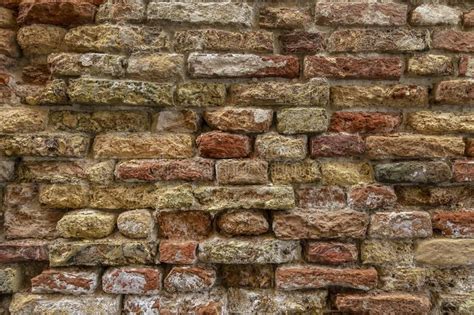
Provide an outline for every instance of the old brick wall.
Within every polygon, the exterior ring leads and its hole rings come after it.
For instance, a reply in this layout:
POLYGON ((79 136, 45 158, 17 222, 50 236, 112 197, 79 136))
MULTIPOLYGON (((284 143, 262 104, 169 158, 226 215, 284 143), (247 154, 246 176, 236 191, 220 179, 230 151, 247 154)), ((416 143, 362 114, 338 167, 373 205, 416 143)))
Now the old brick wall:
POLYGON ((25 314, 350 314, 474 314, 474 1, 343 1, 167 2, 156 0, 0 0, 0 192, 2 213, 0 251, 0 313, 25 314))

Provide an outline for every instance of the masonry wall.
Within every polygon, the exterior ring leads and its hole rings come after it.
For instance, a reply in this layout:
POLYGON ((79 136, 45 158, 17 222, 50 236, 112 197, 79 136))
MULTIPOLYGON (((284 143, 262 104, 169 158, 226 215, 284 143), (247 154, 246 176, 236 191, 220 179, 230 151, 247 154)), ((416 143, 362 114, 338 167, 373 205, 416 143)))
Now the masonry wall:
POLYGON ((470 1, 389 1, 167 2, 149 0, 0 0, 0 195, 3 199, 0 250, 1 314, 179 314, 474 314, 474 61, 474 3, 470 1))

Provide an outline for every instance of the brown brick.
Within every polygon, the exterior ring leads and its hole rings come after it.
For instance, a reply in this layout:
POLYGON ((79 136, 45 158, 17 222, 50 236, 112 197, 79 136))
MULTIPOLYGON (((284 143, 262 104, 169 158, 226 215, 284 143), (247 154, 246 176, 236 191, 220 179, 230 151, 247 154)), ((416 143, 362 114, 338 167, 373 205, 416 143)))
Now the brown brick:
POLYGON ((17 13, 12 10, 2 7, 0 10, 0 27, 3 28, 14 28, 17 26, 16 19, 16 14, 17 13))
POLYGON ((434 31, 432 42, 433 48, 456 52, 464 52, 468 53, 470 52, 474 52, 474 32, 465 31, 466 32, 450 29, 446 30, 434 31))
POLYGON ((246 265, 240 264, 238 265, 226 264, 221 266, 221 270, 220 277, 224 286, 227 287, 238 287, 261 288, 269 288, 273 287, 274 277, 274 273, 272 265, 246 265))
POLYGON ((255 210, 236 210, 227 212, 218 217, 217 225, 222 233, 230 235, 259 235, 264 233, 269 230, 269 224, 266 217, 262 212, 255 210))
POLYGON ((36 84, 40 85, 47 84, 51 76, 50 70, 49 69, 47 65, 40 64, 42 65, 31 65, 23 67, 22 72, 22 78, 23 82, 32 84, 36 84))
POLYGON ((275 162, 271 164, 270 170, 271 178, 273 183, 287 184, 296 183, 307 183, 318 182, 321 178, 321 173, 319 169, 319 164, 313 160, 307 159, 300 162, 275 162))
POLYGON ((466 155, 472 157, 474 157, 474 138, 468 138, 466 141, 466 155))
POLYGON ((138 23, 142 22, 145 18, 146 14, 146 4, 144 0, 126 0, 124 1, 105 1, 98 9, 96 16, 96 23, 113 22, 123 22, 138 23))
POLYGON ((435 112, 425 111, 413 112, 408 114, 407 123, 414 129, 423 133, 442 133, 440 134, 459 132, 469 133, 474 131, 474 113, 441 112, 439 111, 435 112))
POLYGON ((281 28, 285 29, 302 28, 311 21, 310 11, 309 8, 289 7, 273 7, 267 6, 260 9, 259 23, 260 27, 267 28, 281 28))
POLYGON ((255 150, 258 156, 269 161, 302 160, 306 157, 307 151, 307 136, 285 136, 274 133, 267 133, 262 135, 257 136, 255 143, 255 150))
POLYGON ((443 104, 454 105, 474 105, 474 80, 451 80, 449 81, 442 81, 437 84, 435 91, 435 98, 436 102, 443 104))
POLYGON ((392 187, 387 186, 375 185, 363 185, 356 187, 352 188, 348 195, 348 202, 351 207, 357 210, 369 210, 384 209, 388 209, 394 206, 397 200, 397 197, 392 187))
POLYGON ((370 227, 368 233, 373 238, 423 238, 430 237, 432 233, 431 219, 429 213, 421 211, 414 211, 410 212, 379 212, 372 215, 370 227))
POLYGON ((334 265, 346 263, 350 263, 357 262, 358 258, 358 250, 355 244, 350 243, 328 242, 323 242, 311 241, 306 243, 305 252, 305 257, 308 262, 323 264, 329 264, 334 265))
POLYGON ((64 0, 60 2, 54 2, 46 0, 27 0, 20 3, 18 16, 17 20, 19 24, 49 24, 67 26, 93 23, 96 8, 93 4, 86 1, 72 0, 64 0))
POLYGON ((325 157, 348 156, 355 156, 363 154, 365 150, 365 144, 363 140, 360 136, 356 135, 338 134, 333 134, 331 135, 326 135, 318 136, 311 138, 310 143, 310 153, 312 157, 325 157))
POLYGON ((157 213, 157 225, 158 223, 160 237, 168 239, 177 239, 184 240, 189 239, 198 240, 206 238, 210 234, 212 229, 211 224, 211 217, 209 213, 202 211, 177 211, 173 212, 169 211, 161 211, 157 213))
POLYGON ((444 236, 459 238, 466 238, 474 236, 474 211, 466 210, 462 210, 460 211, 437 211, 433 214, 432 219, 433 228, 435 232, 440 232, 444 236))
POLYGON ((55 52, 61 51, 63 48, 64 38, 67 31, 63 28, 55 26, 43 24, 34 24, 20 28, 17 34, 17 40, 25 55, 29 56, 44 55, 55 52))
MULTIPOLYGON (((29 239, 27 240, 16 240, 2 241, 0 244, 0 262, 3 263, 24 262, 41 261, 48 261, 48 241, 35 239, 29 239)), ((38 237, 36 234, 34 237, 38 237)))
POLYGON ((238 160, 222 160, 217 162, 216 167, 216 176, 218 183, 223 185, 230 184, 264 184, 268 182, 268 164, 265 160, 251 159, 240 159, 238 160))
POLYGON ((205 111, 203 116, 205 121, 211 128, 231 132, 244 132, 248 133, 268 131, 272 123, 273 114, 272 110, 267 109, 249 108, 241 108, 227 107, 220 109, 205 111))
POLYGON ((459 66, 459 75, 462 76, 470 77, 474 77, 474 57, 466 55, 464 55, 460 57, 459 66))
POLYGON ((198 242, 194 241, 162 240, 159 246, 159 261, 163 263, 172 264, 194 264, 197 260, 197 250, 198 242))
POLYGON ((194 81, 181 84, 177 85, 176 97, 176 101, 177 105, 184 106, 194 106, 198 107, 213 106, 219 106, 224 104, 225 100, 226 92, 226 88, 224 84, 211 83, 195 82, 194 81))
POLYGON ((340 209, 345 207, 346 203, 346 199, 344 191, 340 187, 334 186, 324 186, 322 187, 305 187, 299 188, 296 192, 298 199, 298 206, 302 208, 317 209, 340 209))
POLYGON ((416 55, 408 59, 408 63, 407 72, 412 75, 421 76, 439 76, 450 75, 454 73, 453 58, 450 56, 428 54, 430 55, 416 55))
POLYGON ((445 187, 434 187, 412 186, 396 186, 395 189, 399 203, 406 206, 429 206, 433 207, 446 206, 450 206, 455 207, 463 205, 467 207, 472 206, 474 201, 471 196, 474 192, 471 188, 459 186, 445 187))
POLYGON ((458 182, 474 182, 474 161, 468 160, 458 160, 454 162, 453 169, 454 180, 458 182))
POLYGON ((241 135, 227 133, 215 131, 202 134, 196 138, 196 142, 200 156, 212 158, 242 158, 248 156, 251 151, 251 145, 249 137, 241 135))
POLYGON ((327 34, 322 32, 293 31, 291 32, 286 32, 279 36, 279 40, 281 44, 282 50, 285 54, 302 53, 314 53, 324 51, 326 47, 326 42, 327 34))
POLYGON ((470 27, 474 26, 474 9, 473 9, 469 11, 464 13, 463 18, 464 26, 470 27))
POLYGON ((35 108, 31 108, 27 107, 21 108, 3 108, 0 114, 0 133, 12 133, 35 132, 42 131, 45 129, 47 122, 48 111, 35 108))
POLYGON ((5 55, 9 57, 15 58, 19 57, 19 51, 20 51, 16 42, 16 32, 12 30, 4 29, 0 29, 0 53, 5 55))
POLYGON ((85 185, 77 184, 52 184, 50 185, 41 185, 39 192, 39 200, 41 204, 46 206, 50 208, 59 209, 75 209, 82 208, 86 207, 89 203, 89 187, 85 185))
POLYGON ((397 130, 401 123, 401 115, 397 114, 376 112, 336 112, 332 114, 329 127, 329 131, 336 132, 361 133, 389 133, 397 130))

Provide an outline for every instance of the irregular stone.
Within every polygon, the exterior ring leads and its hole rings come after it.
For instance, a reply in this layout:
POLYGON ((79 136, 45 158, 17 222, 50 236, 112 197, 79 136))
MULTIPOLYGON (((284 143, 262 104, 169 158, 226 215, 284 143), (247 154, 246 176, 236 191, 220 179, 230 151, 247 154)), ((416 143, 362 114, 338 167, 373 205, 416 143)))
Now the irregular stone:
POLYGON ((453 61, 452 57, 448 56, 440 55, 428 54, 430 55, 416 55, 408 59, 408 73, 413 75, 420 76, 439 76, 450 75, 454 73, 453 61))
POLYGON ((435 31, 432 36, 432 48, 437 49, 441 49, 449 51, 458 52, 464 52, 469 53, 474 51, 474 32, 465 31, 465 32, 452 29, 443 30, 435 31))
POLYGON ((403 205, 416 206, 428 206, 432 207, 445 206, 460 207, 464 206, 468 207, 473 204, 474 201, 471 196, 473 192, 469 187, 436 187, 414 186, 396 186, 395 190, 398 197, 398 202, 403 205))
POLYGON ((156 245, 151 242, 117 238, 117 239, 84 240, 78 241, 57 241, 49 245, 49 261, 51 267, 62 266, 83 265, 87 266, 108 265, 112 266, 132 264, 142 264, 153 263, 153 258, 155 253, 156 245))
POLYGON ((371 216, 371 222, 369 230, 369 235, 374 238, 423 238, 430 237, 432 234, 431 218, 429 213, 421 211, 415 211, 411 212, 390 212, 386 213, 380 212, 376 213, 371 216))
POLYGON ((191 133, 195 132, 199 130, 201 121, 199 115, 195 111, 189 110, 182 110, 178 111, 159 111, 156 124, 156 132, 178 132, 191 133))
POLYGON ((427 30, 419 30, 411 29, 395 28, 387 30, 367 29, 347 29, 334 31, 329 37, 327 43, 328 50, 331 52, 390 52, 397 51, 402 52, 417 51, 421 51, 428 48, 428 42, 429 34, 427 30))
POLYGON ((48 208, 61 209, 73 209, 82 208, 87 206, 89 202, 89 187, 85 185, 77 184, 52 184, 50 185, 41 185, 39 192, 39 200, 41 204, 47 206, 48 208))
POLYGON ((259 26, 263 28, 293 29, 302 28, 311 22, 311 16, 309 8, 303 7, 304 8, 296 7, 276 7, 266 6, 261 8, 259 12, 259 26))
POLYGON ((55 52, 61 51, 63 44, 63 40, 66 34, 66 30, 62 28, 55 26, 39 24, 26 26, 19 29, 17 36, 17 40, 24 54, 28 56, 40 55, 44 55, 55 52))
POLYGON ((299 136, 283 136, 276 133, 265 133, 265 134, 257 136, 255 142, 255 149, 257 156, 268 161, 283 161, 302 160, 306 157, 307 151, 307 137, 303 135, 299 136))
POLYGON ((273 52, 273 35, 271 32, 260 30, 252 31, 232 32, 223 30, 211 29, 206 29, 202 30, 189 30, 174 32, 175 50, 179 52, 204 51, 222 51, 245 52, 273 52))
POLYGON ((23 281, 23 269, 19 266, 11 266, 5 265, 0 268, 0 292, 3 294, 9 294, 17 292, 22 289, 23 281))
POLYGON ((193 140, 191 135, 185 134, 162 134, 140 133, 121 134, 119 133, 109 133, 96 136, 93 147, 94 157, 99 158, 187 158, 193 156, 193 140))
POLYGON ((13 161, 0 161, 0 182, 6 182, 12 180, 13 180, 14 176, 15 162, 13 161))
MULTIPOLYGON (((31 239, 27 240, 14 240, 2 241, 0 244, 0 262, 3 263, 26 262, 30 263, 36 261, 48 261, 48 241, 35 239, 31 239)), ((34 237, 38 238, 38 235, 34 235, 34 237)))
POLYGON ((409 113, 408 118, 408 124, 415 130, 426 133, 445 133, 458 132, 467 133, 474 132, 474 114, 466 113, 435 112, 423 111, 419 112, 409 113))
POLYGON ((462 12, 460 9, 455 8, 440 4, 423 4, 416 7, 411 13, 410 19, 410 23, 414 25, 421 25, 425 26, 436 25, 455 25, 459 24, 462 12))
POLYGON ((306 209, 299 209, 285 212, 275 212, 273 215, 273 230, 277 238, 288 239, 307 239, 330 238, 364 238, 367 228, 369 222, 369 218, 367 214, 361 212, 349 210, 344 210, 330 211, 306 209))
POLYGON ((437 84, 435 91, 435 101, 439 103, 450 105, 474 105, 474 98, 472 92, 474 85, 474 80, 451 80, 447 81, 442 81, 437 84))
POLYGON ((434 231, 440 231, 443 236, 446 236, 458 238, 468 238, 474 236, 474 211, 466 210, 462 210, 460 211, 437 211, 434 213, 432 218, 434 231))
POLYGON ((68 0, 59 2, 55 2, 46 0, 29 0, 20 2, 17 20, 19 24, 49 24, 65 26, 78 25, 82 24, 93 23, 96 10, 96 8, 93 4, 86 1, 68 0))
POLYGON ((470 266, 474 264, 474 239, 431 239, 419 242, 415 254, 415 258, 418 263, 445 267, 448 266, 461 266, 465 265, 470 266))
POLYGON ((363 162, 325 162, 321 164, 322 178, 324 184, 329 185, 339 185, 344 186, 360 184, 373 182, 373 170, 370 164, 363 162))
POLYGON ((388 136, 370 136, 366 138, 367 153, 370 158, 377 159, 394 158, 392 157, 405 158, 417 158, 426 157, 433 158, 438 157, 440 158, 462 156, 464 153, 464 149, 465 145, 461 137, 435 136, 414 135, 406 134, 407 135, 402 134, 398 135, 388 136))
POLYGON ((295 31, 286 32, 279 36, 278 38, 281 44, 281 48, 283 52, 287 54, 302 53, 307 53, 307 54, 319 52, 324 51, 326 47, 326 43, 327 33, 319 32, 295 31))
POLYGON ((217 279, 215 268, 206 266, 184 266, 180 267, 173 267, 164 280, 164 286, 167 291, 174 292, 199 292, 207 290, 213 287, 217 279))
POLYGON ((320 242, 312 241, 305 244, 305 259, 309 262, 317 263, 322 264, 329 264, 334 265, 346 263, 352 263, 357 262, 358 258, 358 250, 355 244, 350 243, 328 242, 320 242))
POLYGON ((0 28, 15 28, 17 25, 15 16, 14 11, 6 8, 1 7, 3 8, 0 8, 0 28))
POLYGON ((99 24, 101 25, 86 25, 71 29, 64 38, 64 42, 72 51, 83 52, 106 52, 110 53, 154 50, 165 49, 169 47, 169 40, 167 35, 158 27, 146 27, 127 25, 99 24))
POLYGON ((22 72, 22 81, 25 83, 41 85, 47 84, 51 76, 51 74, 50 70, 46 64, 39 64, 35 65, 30 65, 23 67, 22 72))
POLYGON ((255 210, 233 210, 225 213, 218 217, 217 222, 218 227, 222 233, 234 236, 235 235, 259 235, 265 233, 269 230, 269 224, 265 215, 261 211, 255 210))
POLYGON ((350 86, 335 86, 331 87, 331 100, 333 105, 338 108, 346 108, 361 107, 368 108, 380 106, 395 108, 427 107, 428 103, 428 88, 421 86, 396 84, 394 85, 350 86))
POLYGON ((4 29, 0 29, 0 54, 2 54, 12 58, 18 58, 20 55, 20 50, 17 44, 16 39, 16 32, 12 30, 4 29))
POLYGON ((124 1, 107 1, 101 5, 98 9, 95 19, 96 23, 113 22, 120 22, 139 23, 145 21, 146 11, 146 4, 144 0, 126 0, 124 1))
POLYGON ((328 118, 325 109, 315 108, 286 108, 288 109, 283 109, 277 112, 277 128, 278 132, 285 134, 308 133, 323 132, 327 130, 328 118))
POLYGON ((295 201, 293 190, 291 186, 206 186, 195 188, 194 193, 196 199, 200 202, 201 207, 209 211, 231 209, 257 209, 276 210, 289 209, 294 207, 295 201))
POLYGON ((372 314, 377 315, 386 314, 391 312, 396 313, 425 314, 429 314, 431 305, 429 297, 422 295, 413 295, 405 293, 370 293, 368 294, 337 294, 335 302, 336 306, 339 311, 353 313, 351 312, 360 313, 369 312, 372 314))
POLYGON ((178 84, 176 92, 176 103, 181 106, 205 107, 206 106, 219 106, 224 104, 225 100, 226 92, 226 88, 224 84, 213 83, 193 82, 178 84))
POLYGON ((33 93, 29 94, 24 97, 24 102, 30 105, 64 105, 69 103, 66 90, 67 88, 66 82, 63 80, 56 79, 45 83, 47 84, 43 86, 39 86, 39 89, 33 91, 33 93))
POLYGON ((172 181, 176 180, 195 181, 212 181, 214 176, 214 161, 200 158, 192 158, 194 159, 174 160, 132 160, 120 162, 116 165, 115 174, 116 179, 128 181, 172 181))
POLYGON ((273 288, 273 283, 274 273, 272 265, 242 265, 238 264, 234 265, 230 264, 220 265, 221 269, 220 278, 224 287, 253 288, 273 288))
POLYGON ((294 78, 299 76, 299 62, 296 56, 276 55, 270 55, 262 56, 250 54, 217 54, 191 53, 188 58, 188 70, 192 78, 218 78, 227 77, 231 78, 242 77, 275 77, 294 78))
POLYGON ((316 3, 315 12, 315 18, 316 24, 323 25, 346 25, 389 26, 401 26, 406 24, 407 12, 407 5, 394 3, 369 3, 365 2, 347 3, 326 3, 316 3))
POLYGON ((396 290, 408 292, 413 291, 421 291, 425 285, 427 273, 428 273, 426 268, 410 267, 385 267, 379 270, 379 276, 381 281, 381 287, 383 290, 396 291, 396 290))
POLYGON ((397 199, 394 189, 388 186, 374 185, 363 185, 356 187, 352 188, 348 194, 348 202, 350 207, 356 210, 368 210, 385 209, 389 209, 395 206, 397 199))
POLYGON ((203 157, 214 158, 242 158, 248 156, 251 151, 251 147, 250 138, 247 136, 227 133, 216 131, 204 133, 197 137, 196 142, 198 149, 199 155, 203 157))
POLYGON ((212 230, 212 225, 211 227, 212 220, 210 214, 204 211, 159 211, 156 216, 159 233, 160 238, 182 240, 190 239, 197 240, 204 239, 208 237, 212 230))
POLYGON ((231 132, 243 132, 247 133, 260 132, 264 132, 268 131, 272 123, 273 114, 272 110, 253 108, 240 108, 227 107, 219 109, 205 111, 203 116, 205 121, 211 128, 231 132))
POLYGON ((464 315, 468 315, 474 311, 474 303, 473 299, 474 297, 472 293, 457 293, 451 294, 439 294, 437 302, 440 312, 445 313, 453 312, 464 315))
POLYGON ((365 144, 363 140, 360 136, 356 135, 338 134, 331 134, 329 135, 324 135, 320 136, 312 137, 310 141, 310 153, 312 157, 323 157, 346 156, 353 156, 362 155, 365 150, 365 144))
POLYGON ((126 58, 122 56, 116 55, 96 53, 86 53, 82 54, 74 53, 53 53, 48 56, 48 63, 51 73, 55 75, 66 76, 73 76, 90 75, 94 76, 105 75, 109 75, 115 77, 123 76, 125 72, 124 67, 126 63, 126 58))
POLYGON ((120 233, 127 237, 135 239, 146 238, 151 236, 154 229, 154 221, 152 216, 149 211, 143 209, 138 210, 132 210, 124 212, 119 215, 117 219, 117 226, 120 233))
POLYGON ((328 130, 334 132, 363 133, 388 133, 396 131, 401 124, 401 114, 370 112, 336 112, 332 114, 328 130))
POLYGON ((184 71, 184 56, 179 54, 158 54, 160 53, 149 54, 137 53, 130 56, 128 60, 127 73, 127 77, 149 81, 175 81, 181 79, 184 71))
POLYGON ((383 264, 391 265, 389 264, 412 266, 414 258, 413 245, 411 241, 400 241, 378 240, 366 240, 362 243, 361 250, 361 259, 364 264, 385 265, 383 264))
POLYGON ((313 160, 308 159, 301 162, 276 162, 271 164, 270 169, 270 175, 273 183, 283 184, 300 183, 307 183, 318 182, 321 178, 321 173, 319 169, 319 164, 313 160))
POLYGON ((198 209, 199 207, 197 204, 193 195, 193 186, 184 184, 183 185, 165 186, 160 187, 156 190, 157 200, 155 206, 156 209, 170 209, 181 210, 198 209))
POLYGON ((239 159, 233 160, 227 159, 217 161, 216 166, 216 176, 218 183, 223 185, 232 184, 264 184, 268 183, 268 164, 265 160, 251 159, 239 159))
POLYGON ((102 277, 102 288, 104 292, 115 294, 132 294, 149 295, 158 294, 161 288, 162 274, 161 269, 154 267, 120 267, 110 268, 106 270, 102 277))
POLYGON ((327 83, 313 79, 306 83, 269 82, 264 82, 248 84, 237 84, 231 86, 231 102, 237 105, 250 105, 254 106, 273 105, 283 105, 287 106, 291 105, 300 106, 327 106, 329 99, 329 87, 327 83))
POLYGON ((461 76, 474 77, 474 58, 470 56, 466 55, 460 57, 459 66, 459 75, 461 76))
POLYGON ((198 241, 165 240, 161 240, 159 247, 159 261, 163 263, 172 264, 194 264, 197 260, 197 251, 198 241))
POLYGON ((86 210, 78 210, 69 212, 62 217, 58 222, 57 229, 60 235, 65 238, 85 238, 87 239, 102 238, 112 234, 115 228, 116 215, 109 213, 96 210, 84 209, 86 210))
POLYGON ((434 161, 436 162, 425 161, 421 162, 413 161, 408 162, 402 162, 379 164, 375 166, 375 175, 377 180, 381 182, 395 183, 402 182, 428 184, 439 183, 451 180, 452 174, 450 167, 444 162, 434 161))
POLYGON ((398 57, 381 57, 371 58, 349 57, 337 57, 315 56, 306 56, 304 60, 304 76, 307 78, 317 77, 336 78, 376 79, 388 79, 399 78, 402 73, 402 60, 398 57))
POLYGON ((231 264, 277 264, 291 262, 299 259, 301 254, 301 248, 299 242, 295 241, 286 241, 269 238, 259 237, 254 238, 238 239, 211 238, 199 243, 198 256, 200 261, 208 263, 231 264))
POLYGON ((153 185, 115 185, 113 186, 95 186, 91 187, 90 207, 100 209, 131 209, 150 208, 155 206, 157 202, 157 187, 153 185))
POLYGON ((43 270, 42 273, 31 279, 31 293, 54 293, 80 295, 85 294, 93 294, 96 290, 99 284, 99 269, 72 268, 66 268, 62 269, 51 269, 43 270))
POLYGON ((345 207, 346 203, 346 197, 344 191, 340 187, 334 186, 323 186, 319 187, 303 187, 296 190, 296 192, 298 203, 298 207, 306 209, 340 209, 345 207))
POLYGON ((171 85, 165 83, 161 84, 149 82, 133 81, 121 81, 104 79, 88 78, 82 78, 71 80, 67 92, 72 103, 104 105, 118 105, 141 106, 169 106, 173 105, 173 94, 171 85))

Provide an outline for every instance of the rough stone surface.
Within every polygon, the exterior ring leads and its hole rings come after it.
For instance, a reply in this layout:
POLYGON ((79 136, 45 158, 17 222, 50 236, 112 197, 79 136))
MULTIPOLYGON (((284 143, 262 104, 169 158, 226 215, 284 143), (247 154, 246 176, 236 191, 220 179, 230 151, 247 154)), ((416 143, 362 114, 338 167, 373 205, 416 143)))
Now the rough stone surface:
POLYGON ((188 82, 177 86, 176 97, 176 101, 178 105, 183 106, 193 106, 197 107, 214 106, 219 106, 224 104, 226 94, 226 90, 225 85, 216 83, 188 82))
POLYGON ((180 267, 173 267, 164 280, 164 286, 167 291, 174 292, 198 292, 208 290, 214 286, 217 276, 215 268, 204 266, 184 266, 180 267))
POLYGON ((286 29, 301 28, 305 26, 311 20, 309 8, 287 7, 275 7, 267 6, 260 9, 259 22, 260 27, 267 28, 281 28, 286 29))
POLYGON ((442 266, 460 266, 464 265, 471 266, 474 264, 474 253, 472 245, 473 241, 472 239, 441 239, 426 240, 419 243, 416 249, 415 258, 418 263, 429 265, 442 266))
POLYGON ((417 7, 412 11, 410 20, 411 24, 416 25, 455 25, 459 24, 461 15, 461 11, 459 9, 450 7, 445 5, 428 4, 424 4, 417 7))
POLYGON ((378 240, 365 240, 361 247, 361 259, 364 264, 391 265, 391 264, 409 266, 413 265, 414 257, 413 245, 411 241, 400 241, 378 240))
MULTIPOLYGON (((327 34, 322 32, 312 32, 300 31, 296 30, 291 32, 286 32, 278 37, 280 41, 282 47, 282 51, 288 54, 312 53, 319 52, 324 50, 326 46, 326 40, 327 34)), ((307 77, 311 77, 308 74, 307 77)))
POLYGON ((253 265, 246 265, 238 264, 234 265, 230 264, 221 265, 221 274, 223 285, 226 287, 235 287, 258 288, 262 289, 271 288, 274 282, 274 273, 272 265, 259 264, 253 265))
POLYGON ((159 268, 145 267, 118 267, 112 268, 106 270, 102 277, 102 287, 105 293, 120 294, 133 294, 150 295, 157 294, 161 288, 162 272, 159 268))
POLYGON ((373 177, 374 177, 372 168, 370 164, 361 162, 328 162, 321 164, 322 178, 323 182, 327 185, 338 185, 343 186, 359 184, 365 183, 369 183, 373 182, 373 177))
POLYGON ((127 71, 127 76, 135 79, 151 81, 172 81, 181 79, 184 66, 184 59, 183 55, 177 54, 143 54, 133 54, 128 58, 127 71))
POLYGON ((19 44, 25 54, 30 55, 38 55, 47 54, 60 51, 63 44, 63 40, 66 34, 66 30, 60 27, 50 25, 38 24, 22 27, 17 34, 18 45, 19 44))
POLYGON ((292 108, 288 109, 283 109, 277 113, 277 129, 279 133, 286 134, 311 133, 322 132, 327 129, 327 115, 325 109, 313 108, 292 108))
POLYGON ((305 257, 307 261, 314 263, 335 265, 340 264, 357 262, 358 258, 358 250, 355 244, 350 243, 328 242, 323 242, 311 241, 306 244, 305 251, 305 257))
POLYGON ((219 184, 227 185, 228 184, 264 184, 268 182, 268 162, 256 159, 227 159, 225 160, 221 160, 216 163, 216 177, 219 184))
POLYGON ((472 90, 474 85, 474 80, 450 80, 448 81, 443 81, 438 84, 435 91, 435 98, 436 102, 443 104, 454 105, 470 105, 474 104, 474 98, 472 94, 472 90))
POLYGON ((321 178, 321 173, 319 169, 319 164, 312 160, 307 159, 301 162, 276 162, 271 164, 270 169, 270 175, 273 183, 285 184, 298 183, 309 183, 318 182, 321 178))
POLYGON ((434 231, 441 232, 442 235, 450 237, 462 238, 466 238, 474 236, 474 211, 466 210, 462 210, 460 211, 437 211, 432 215, 433 227, 434 231))
POLYGON ((431 217, 427 212, 417 211, 411 212, 401 212, 377 213, 371 216, 371 224, 368 232, 371 237, 376 238, 425 238, 432 235, 431 217))
POLYGON ((392 188, 388 186, 376 185, 361 185, 353 188, 351 190, 348 194, 348 200, 349 206, 357 210, 368 210, 385 209, 389 209, 395 206, 397 200, 397 196, 392 188))
POLYGON ((77 210, 75 211, 69 212, 58 221, 57 228, 60 235, 65 238, 84 238, 89 239, 102 238, 108 236, 114 231, 115 227, 116 215, 95 210, 77 210))
POLYGON ((450 75, 454 73, 453 60, 451 57, 442 55, 435 55, 432 54, 428 55, 417 55, 413 57, 408 60, 408 72, 413 75, 418 76, 439 76, 450 75))
POLYGON ((99 269, 73 268, 65 268, 59 269, 51 269, 45 270, 39 275, 31 279, 31 289, 32 293, 57 293, 78 295, 87 294, 93 294, 99 285, 99 269))
POLYGON ((375 165, 375 175, 378 181, 391 183, 404 182, 423 184, 429 184, 450 181, 452 174, 450 166, 443 162, 398 162, 396 163, 388 163, 375 165))
POLYGON ((265 109, 241 108, 224 108, 210 111, 205 111, 203 116, 205 121, 211 128, 231 132, 243 132, 247 133, 262 132, 268 131, 272 123, 273 114, 271 110, 265 109))
POLYGON ((219 217, 217 221, 217 225, 220 229, 221 233, 231 235, 259 235, 264 233, 269 230, 269 224, 266 217, 262 212, 254 210, 233 210, 225 213, 219 217))
POLYGON ((329 131, 336 132, 359 133, 389 133, 397 130, 401 123, 401 118, 398 114, 370 112, 336 112, 332 114, 329 126, 329 131))
POLYGON ((344 208, 346 204, 346 197, 343 189, 337 186, 324 186, 320 187, 303 187, 297 190, 296 193, 298 201, 298 206, 302 208, 315 209, 337 209, 344 208))
POLYGON ((199 211, 160 211, 157 215, 157 223, 160 237, 167 239, 197 239, 197 240, 206 238, 211 233, 211 218, 208 213, 199 211))
POLYGON ((178 111, 162 111, 158 113, 156 125, 156 132, 185 132, 196 132, 200 127, 200 118, 196 112, 191 110, 182 110, 178 111))
POLYGON ((432 44, 433 48, 439 49, 456 52, 464 52, 469 53, 474 51, 474 46, 473 42, 474 36, 474 32, 465 31, 465 32, 448 29, 434 32, 432 36, 432 44))
POLYGON ((202 134, 196 139, 199 155, 203 157, 214 158, 241 158, 246 157, 250 154, 251 148, 250 138, 246 136, 221 132, 217 131, 202 134))
POLYGON ((5 133, 30 132, 37 132, 42 131, 45 129, 48 117, 48 112, 43 110, 24 107, 26 108, 8 108, 2 109, 2 112, 0 114, 0 132, 5 133))
POLYGON ((195 241, 183 241, 165 240, 161 240, 159 247, 159 258, 160 262, 171 264, 194 264, 197 260, 197 249, 198 243, 195 241))
POLYGON ((257 136, 255 143, 255 149, 258 156, 263 159, 271 161, 300 160, 304 159, 307 153, 307 140, 306 136, 285 136, 274 133, 269 133, 257 136))
POLYGON ((361 137, 356 135, 338 134, 328 135, 318 136, 311 138, 310 143, 310 153, 312 157, 325 157, 348 156, 353 156, 362 155, 365 150, 365 144, 361 137))

